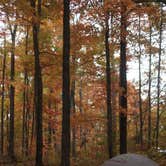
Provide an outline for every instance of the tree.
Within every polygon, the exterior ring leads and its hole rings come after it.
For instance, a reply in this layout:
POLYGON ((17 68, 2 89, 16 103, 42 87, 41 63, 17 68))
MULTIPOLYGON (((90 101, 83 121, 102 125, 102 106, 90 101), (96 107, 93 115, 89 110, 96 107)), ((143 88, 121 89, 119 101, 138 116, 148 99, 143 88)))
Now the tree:
POLYGON ((120 112, 119 119, 120 117, 120 154, 127 153, 127 87, 126 70, 126 31, 127 25, 126 20, 127 22, 126 10, 126 6, 123 1, 122 3, 121 1, 121 26, 120 43, 120 94, 119 98, 120 112))
POLYGON ((7 55, 6 50, 6 35, 4 32, 4 49, 3 62, 2 77, 2 89, 1 104, 1 147, 0 145, 1 149, 1 154, 3 154, 4 150, 4 99, 5 95, 4 97, 5 93, 5 84, 4 80, 5 82, 6 67, 6 53, 7 55))
POLYGON ((161 12, 160 19, 159 34, 159 50, 158 65, 158 69, 157 84, 157 112, 156 127, 156 136, 155 140, 156 150, 158 147, 159 142, 158 144, 159 132, 159 122, 160 118, 159 120, 160 112, 160 95, 161 91, 160 86, 161 82, 160 78, 161 79, 160 77, 161 73, 161 62, 162 46, 162 35, 163 31, 162 33, 163 25, 163 8, 161 3, 161 12))
POLYGON ((106 98, 107 104, 107 139, 108 147, 109 157, 112 158, 113 156, 113 149, 112 147, 113 141, 112 137, 113 139, 112 124, 112 113, 111 96, 111 78, 110 63, 109 40, 108 42, 109 38, 109 13, 110 12, 106 11, 105 16, 105 48, 106 64, 106 86, 107 100, 106 98))
MULTIPOLYGON (((22 126, 22 154, 27 156, 28 154, 28 135, 29 127, 28 123, 30 122, 28 122, 29 118, 28 120, 29 114, 29 105, 28 107, 29 102, 27 101, 29 101, 28 96, 29 98, 28 93, 28 88, 27 88, 29 83, 28 76, 27 66, 24 66, 24 81, 23 98, 23 113, 22 117, 23 115, 22 126)), ((28 44, 29 32, 29 28, 27 25, 26 29, 25 46, 25 56, 28 56, 28 44)))
POLYGON ((12 44, 11 42, 11 59, 10 70, 11 68, 10 75, 11 84, 10 87, 10 116, 9 133, 9 147, 8 151, 9 155, 11 158, 12 159, 14 159, 15 158, 14 153, 14 118, 15 114, 14 116, 15 99, 15 88, 13 84, 15 77, 15 51, 16 37, 17 27, 18 27, 16 23, 13 26, 10 22, 10 19, 8 14, 8 12, 6 16, 9 24, 9 28, 11 37, 12 44))
POLYGON ((143 143, 143 124, 142 109, 142 100, 141 93, 142 95, 141 86, 142 88, 141 81, 141 17, 139 13, 139 40, 138 38, 139 42, 138 40, 139 44, 139 53, 138 57, 139 63, 139 104, 140 118, 140 131, 139 129, 140 133, 140 138, 139 140, 142 147, 143 143))
POLYGON ((33 9, 33 23, 32 27, 33 35, 33 40, 34 58, 35 58, 34 63, 35 63, 34 68, 35 73, 34 78, 34 92, 35 102, 35 106, 36 130, 36 166, 41 165, 42 165, 42 156, 43 150, 42 152, 43 147, 43 143, 42 128, 42 112, 43 104, 42 106, 43 100, 43 92, 42 77, 40 61, 39 41, 40 20, 41 18, 41 5, 42 1, 40 0, 37 1, 37 6, 36 5, 36 0, 31 0, 31 6, 33 9), (36 13, 36 8, 37 8, 37 12, 36 13))
POLYGON ((64 0, 63 3, 64 7, 63 24, 63 79, 62 100, 63 104, 62 107, 63 112, 62 119, 62 143, 61 162, 61 166, 70 166, 70 1, 68 0, 64 0))
MULTIPOLYGON (((75 90, 76 86, 75 83, 76 85, 75 76, 76 73, 75 68, 76 64, 76 60, 74 56, 72 56, 73 70, 74 75, 72 80, 71 83, 71 93, 70 91, 71 99, 71 110, 74 118, 76 112, 75 105, 75 90)), ((76 129, 74 125, 72 128, 72 156, 75 157, 76 157, 76 129)))
POLYGON ((152 24, 150 19, 150 32, 149 37, 150 35, 150 39, 149 43, 150 41, 149 52, 149 79, 148 77, 149 81, 148 94, 148 148, 152 147, 151 146, 151 72, 152 58, 152 45, 151 47, 152 41, 152 24))

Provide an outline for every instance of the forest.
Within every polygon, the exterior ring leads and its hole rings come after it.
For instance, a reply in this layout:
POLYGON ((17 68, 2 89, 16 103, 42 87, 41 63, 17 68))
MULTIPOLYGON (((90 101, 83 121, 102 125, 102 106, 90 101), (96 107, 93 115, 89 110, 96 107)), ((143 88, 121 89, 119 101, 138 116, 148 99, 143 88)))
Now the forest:
POLYGON ((15 166, 100 166, 107 160, 120 154, 133 153, 146 156, 162 166, 166 166, 166 56, 166 0, 0 0, 0 165, 15 166))

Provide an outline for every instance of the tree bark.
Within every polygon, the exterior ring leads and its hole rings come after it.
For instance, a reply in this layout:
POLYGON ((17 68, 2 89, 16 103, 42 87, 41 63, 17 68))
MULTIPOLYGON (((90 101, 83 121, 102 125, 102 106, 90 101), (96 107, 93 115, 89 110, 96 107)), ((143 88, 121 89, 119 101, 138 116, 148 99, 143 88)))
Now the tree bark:
MULTIPOLYGON (((23 114, 22 129, 22 154, 27 156, 28 154, 28 121, 29 113, 28 98, 28 92, 27 87, 29 83, 28 82, 28 73, 25 65, 24 68, 24 87, 25 85, 23 92, 23 114)), ((28 53, 28 35, 29 37, 28 30, 28 26, 27 28, 26 36, 25 47, 25 54, 27 57, 28 53)))
POLYGON ((126 69, 126 37, 127 25, 126 7, 124 3, 122 1, 121 4, 121 24, 120 47, 120 95, 119 99, 120 111, 119 120, 120 118, 120 154, 127 153, 127 86, 126 69))
MULTIPOLYGON (((51 115, 49 115, 48 129, 48 144, 50 148, 51 146, 52 138, 52 134, 51 121, 51 115)), ((52 103, 50 98, 52 93, 52 91, 50 88, 50 95, 48 101, 48 109, 51 110, 52 108, 52 103)))
POLYGON ((113 152, 113 156, 116 156, 117 151, 116 146, 117 148, 117 133, 116 135, 117 129, 117 108, 120 107, 116 104, 118 104, 117 100, 118 96, 118 93, 116 89, 117 80, 116 79, 117 76, 116 75, 115 58, 114 55, 114 47, 113 49, 114 45, 113 36, 114 35, 113 28, 113 24, 114 16, 112 12, 111 17, 111 39, 112 49, 110 53, 111 59, 111 93, 112 93, 111 97, 112 103, 111 101, 112 105, 112 136, 113 142, 112 146, 113 152))
POLYGON ((4 150, 4 99, 5 95, 4 97, 5 87, 5 82, 4 84, 5 79, 6 65, 6 36, 4 36, 4 54, 3 61, 2 76, 2 89, 1 104, 1 154, 3 154, 4 150))
POLYGON ((35 69, 34 87, 35 105, 35 112, 36 130, 36 166, 41 165, 42 165, 42 153, 43 145, 42 126, 42 113, 43 93, 42 77, 40 61, 39 42, 39 32, 40 26, 41 8, 41 0, 38 0, 37 3, 37 12, 35 12, 36 10, 36 2, 35 0, 31 0, 31 7, 33 8, 34 12, 34 16, 35 18, 38 17, 38 21, 34 20, 32 28, 33 28, 33 42, 35 62, 35 69))
MULTIPOLYGON (((74 56, 72 56, 73 70, 73 76, 71 86, 71 109, 73 116, 74 119, 75 117, 75 111, 76 113, 75 104, 75 90, 76 86, 75 83, 76 85, 75 76, 75 70, 76 60, 74 56)), ((74 157, 75 159, 76 155, 76 131, 75 124, 73 124, 72 131, 72 157, 74 157)))
POLYGON ((26 73, 26 86, 27 86, 25 99, 26 103, 26 107, 25 122, 26 122, 25 125, 25 155, 28 156, 29 148, 29 93, 28 89, 29 83, 28 74, 26 71, 25 75, 26 73))
MULTIPOLYGON (((29 102, 29 83, 28 72, 26 68, 25 69, 25 74, 24 72, 25 76, 25 79, 26 83, 25 81, 26 89, 26 93, 25 98, 26 106, 25 123, 26 121, 25 130, 25 154, 27 157, 29 150, 29 111, 30 107, 29 102)), ((27 27, 26 41, 25 46, 25 55, 28 56, 28 45, 29 31, 29 27, 27 27)))
POLYGON ((63 87, 62 91, 63 97, 62 95, 63 104, 62 108, 63 112, 62 119, 62 143, 61 162, 61 166, 70 166, 70 1, 68 0, 63 0, 64 9, 63 22, 63 87))
POLYGON ((105 21, 105 48, 106 64, 106 92, 107 96, 106 100, 107 104, 107 141, 108 145, 106 146, 108 146, 109 158, 112 158, 113 156, 113 147, 112 149, 113 140, 112 123, 112 113, 111 96, 111 76, 110 61, 110 57, 109 40, 109 12, 106 12, 105 21))
MULTIPOLYGON (((71 85, 71 108, 73 115, 74 119, 75 117, 75 78, 73 78, 71 85)), ((76 129, 74 125, 72 128, 72 155, 75 159, 76 155, 76 129)))
MULTIPOLYGON (((23 94, 23 105, 22 120, 22 155, 25 155, 24 151, 25 153, 25 119, 26 105, 26 96, 25 98, 26 94, 26 88, 24 87, 23 94)), ((25 86, 26 81, 26 77, 24 73, 24 85, 25 86)))
POLYGON ((148 96, 148 148, 151 148, 151 65, 152 61, 151 63, 152 59, 151 61, 152 55, 152 46, 151 48, 152 42, 152 26, 150 22, 150 39, 149 43, 150 41, 149 56, 149 81, 148 96))
POLYGON ((159 37, 159 50, 158 69, 157 85, 157 112, 156 127, 156 136, 155 141, 156 145, 156 149, 158 148, 159 140, 158 141, 159 135, 159 124, 160 118, 159 120, 160 112, 160 87, 161 79, 160 81, 161 67, 161 57, 162 51, 161 53, 162 49, 162 34, 163 18, 163 9, 161 4, 161 14, 160 25, 160 29, 158 30, 160 30, 159 34, 160 32, 159 37))
POLYGON ((11 25, 8 26, 10 26, 10 30, 12 42, 11 55, 11 63, 10 70, 11 68, 10 75, 11 84, 10 87, 10 115, 9 120, 10 118, 9 131, 9 147, 8 151, 9 155, 13 161, 15 157, 14 154, 14 108, 15 92, 15 88, 13 84, 15 75, 15 42, 17 27, 17 25, 14 25, 14 27, 13 31, 11 25))
POLYGON ((139 140, 142 148, 143 142, 143 125, 142 110, 142 100, 141 93, 142 95, 142 90, 141 85, 142 87, 141 82, 142 82, 141 77, 141 42, 140 44, 141 40, 141 19, 139 14, 139 34, 138 38, 139 36, 138 40, 139 44, 138 42, 139 46, 139 53, 138 57, 139 63, 139 105, 140 119, 140 131, 139 129, 140 134, 140 138, 139 140))

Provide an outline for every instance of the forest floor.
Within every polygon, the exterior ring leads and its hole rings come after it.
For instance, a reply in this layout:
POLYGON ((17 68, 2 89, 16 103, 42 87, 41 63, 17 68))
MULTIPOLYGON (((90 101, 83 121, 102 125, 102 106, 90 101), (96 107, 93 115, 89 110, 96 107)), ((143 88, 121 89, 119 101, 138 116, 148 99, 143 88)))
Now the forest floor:
MULTIPOLYGON (((33 160, 26 160, 22 159, 24 160, 19 159, 18 161, 18 159, 13 162, 8 156, 0 156, 0 166, 33 166, 35 165, 35 161, 33 160)), ((159 166, 166 166, 166 157, 165 153, 164 155, 158 155, 150 153, 150 155, 146 155, 148 154, 146 152, 142 154, 149 156, 149 158, 150 158, 159 164, 159 166)), ((44 166, 54 166, 49 164, 48 164, 44 164, 44 166)))
POLYGON ((0 166, 31 166, 35 165, 34 162, 35 161, 25 160, 27 161, 23 160, 19 160, 13 161, 7 156, 0 156, 0 166))

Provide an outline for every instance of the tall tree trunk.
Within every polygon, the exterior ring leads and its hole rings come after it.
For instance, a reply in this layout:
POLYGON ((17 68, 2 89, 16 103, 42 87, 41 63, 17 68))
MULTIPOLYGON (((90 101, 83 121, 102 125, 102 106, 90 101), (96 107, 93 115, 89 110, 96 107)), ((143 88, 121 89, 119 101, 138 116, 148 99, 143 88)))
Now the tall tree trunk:
POLYGON ((82 103, 83 98, 82 93, 83 89, 82 91, 82 72, 80 75, 80 82, 79 95, 79 109, 81 114, 83 112, 82 103))
POLYGON ((27 86, 25 99, 26 103, 26 107, 25 122, 25 154, 27 157, 29 150, 29 108, 30 110, 29 105, 29 90, 28 92, 29 81, 27 72, 25 73, 26 75, 26 86, 27 86))
MULTIPOLYGON (((52 138, 52 134, 51 121, 51 115, 49 115, 48 129, 48 144, 50 148, 51 146, 52 138)), ((48 101, 48 109, 51 110, 52 109, 52 105, 51 98, 52 91, 50 88, 50 95, 48 101)))
POLYGON ((12 159, 16 158, 14 156, 14 106, 15 92, 15 88, 13 84, 12 83, 14 82, 15 72, 15 42, 17 27, 17 25, 14 25, 14 29, 12 31, 12 27, 10 26, 11 37, 12 41, 11 56, 11 64, 10 69, 11 67, 10 76, 11 83, 10 88, 10 116, 9 133, 9 147, 8 151, 9 155, 11 158, 12 159))
POLYGON ((63 107, 62 128, 62 143, 61 162, 61 166, 70 166, 70 1, 68 0, 63 0, 64 9, 63 22, 63 87, 62 91, 63 97, 62 96, 63 103, 63 107))
MULTIPOLYGON (((80 76, 80 82, 79 97, 79 106, 80 114, 84 113, 83 112, 83 87, 82 83, 83 85, 82 77, 83 73, 81 71, 80 76)), ((80 139, 81 141, 80 148, 84 147, 86 150, 86 129, 82 127, 84 126, 80 125, 80 139)))
POLYGON ((30 144, 31 148, 33 145, 33 141, 36 134, 35 127, 35 104, 33 101, 33 107, 32 111, 33 109, 32 114, 32 119, 31 132, 31 136, 30 144))
MULTIPOLYGON (((31 136, 30 145, 32 148, 33 144, 33 141, 36 134, 35 125, 35 100, 34 98, 33 100, 33 106, 32 111, 33 109, 32 114, 32 119, 31 132, 31 136)), ((35 96, 33 97, 35 98, 35 96)))
POLYGON ((151 63, 152 50, 152 46, 151 48, 152 42, 152 26, 150 22, 150 44, 149 48, 150 46, 149 51, 149 81, 148 96, 148 148, 151 148, 151 64, 152 62, 151 63))
MULTIPOLYGON (((24 75, 25 73, 25 77, 26 83, 25 81, 26 89, 26 93, 25 98, 26 106, 25 123, 26 121, 25 130, 25 154, 27 157, 29 150, 29 111, 30 107, 29 102, 29 87, 28 89, 29 84, 28 73, 27 69, 25 67, 25 71, 24 75)), ((28 45, 29 31, 29 27, 27 26, 26 42, 25 45, 25 55, 28 56, 28 45)))
MULTIPOLYGON (((24 70, 24 83, 23 98, 23 114, 22 129, 22 153, 23 155, 27 155, 28 148, 27 145, 27 133, 28 131, 27 132, 28 128, 28 114, 29 110, 28 112, 29 109, 27 103, 28 105, 28 92, 27 88, 28 84, 28 75, 27 70, 25 65, 24 70)), ((25 47, 25 54, 27 57, 28 53, 28 35, 29 37, 28 30, 28 26, 27 28, 26 36, 25 47)))
POLYGON ((139 135, 138 122, 137 116, 136 114, 135 120, 136 122, 135 123, 136 127, 135 125, 136 129, 136 144, 140 143, 139 142, 139 135))
POLYGON ((4 99, 5 85, 4 81, 5 81, 6 64, 6 36, 4 36, 4 52, 3 61, 2 76, 2 89, 1 104, 1 154, 3 154, 4 150, 4 99))
POLYGON ((110 61, 110 57, 109 40, 108 42, 109 36, 109 12, 106 12, 105 21, 105 46, 106 62, 106 87, 107 101, 106 99, 107 103, 107 139, 108 147, 109 157, 112 158, 113 156, 113 147, 112 149, 113 140, 112 123, 112 113, 111 96, 111 78, 110 61))
MULTIPOLYGON (((22 155, 25 155, 24 151, 25 153, 25 120, 26 106, 26 88, 24 87, 23 94, 23 107, 22 118, 23 116, 22 121, 22 155)), ((24 73, 24 86, 25 86, 26 82, 26 77, 24 73)))
MULTIPOLYGON (((73 115, 74 119, 75 117, 75 78, 73 78, 71 85, 71 108, 73 115)), ((74 125, 72 128, 72 156, 75 157, 76 157, 76 129, 74 125)))
MULTIPOLYGON (((55 153, 59 152, 57 150, 57 145, 56 132, 57 131, 54 127, 52 130, 53 139, 55 152, 55 153)), ((54 105, 55 103, 54 107, 56 113, 58 110, 58 103, 55 101, 54 105)), ((55 117, 55 125, 57 121, 57 117, 55 117)), ((60 146, 58 143, 59 147, 60 147, 60 146)))
POLYGON ((142 92, 141 88, 142 90, 141 85, 142 87, 141 82, 141 19, 139 14, 139 38, 138 40, 139 44, 138 42, 139 46, 139 53, 138 57, 139 63, 139 104, 140 118, 140 142, 142 148, 143 142, 143 124, 142 109, 142 105, 141 90, 142 92))
POLYGON ((22 154, 27 156, 28 154, 28 145, 29 125, 29 105, 28 92, 27 87, 29 83, 28 78, 27 71, 25 71, 24 76, 24 84, 26 87, 24 88, 23 97, 23 114, 22 129, 22 154))
POLYGON ((160 29, 159 44, 159 53, 158 66, 158 70, 157 85, 157 112, 156 127, 156 136, 155 141, 156 145, 156 149, 158 148, 159 140, 158 141, 159 135, 159 120, 160 120, 159 118, 160 114, 159 116, 160 112, 160 84, 161 80, 160 82, 161 65, 161 55, 162 51, 161 53, 162 49, 162 34, 163 18, 163 8, 161 3, 161 14, 160 25, 160 29))
POLYGON ((113 156, 116 156, 117 151, 116 146, 117 148, 117 134, 116 136, 117 128, 117 111, 118 105, 117 105, 118 103, 117 102, 118 94, 116 90, 116 83, 117 85, 116 78, 117 77, 116 75, 115 62, 114 51, 114 47, 113 34, 114 36, 113 28, 113 24, 114 16, 115 15, 111 14, 111 42, 112 48, 110 52, 111 58, 111 87, 112 87, 111 91, 112 95, 111 94, 112 106, 112 136, 113 142, 112 146, 113 152, 113 156))
POLYGON ((41 0, 38 0, 37 3, 37 7, 36 6, 36 2, 35 0, 31 0, 31 5, 34 10, 34 17, 38 17, 39 20, 34 22, 33 23, 33 42, 35 62, 35 73, 34 84, 35 108, 36 129, 36 166, 41 165, 42 165, 42 154, 43 145, 42 126, 42 110, 43 92, 42 77, 40 61, 39 42, 39 32, 40 26, 41 8, 41 0), (35 12, 36 8, 37 8, 37 12, 35 12))
MULTIPOLYGON (((74 75, 72 79, 71 88, 71 109, 73 116, 74 119, 75 117, 75 111, 76 113, 75 106, 75 82, 76 84, 75 77, 75 57, 72 56, 73 70, 74 75)), ((72 128, 72 157, 74 157, 75 159, 76 155, 76 132, 75 123, 72 128)))
POLYGON ((7 147, 8 149, 9 137, 9 109, 7 105, 6 112, 6 118, 7 116, 6 121, 6 132, 7 134, 6 133, 7 143, 7 147))
POLYGON ((120 113, 119 117, 120 121, 120 154, 127 153, 127 86, 126 69, 126 36, 127 26, 126 24, 127 20, 126 11, 126 7, 124 3, 122 1, 121 4, 121 33, 120 38, 121 36, 120 43, 120 96, 119 101, 120 109, 120 113))

